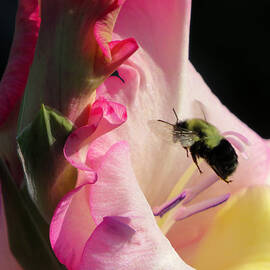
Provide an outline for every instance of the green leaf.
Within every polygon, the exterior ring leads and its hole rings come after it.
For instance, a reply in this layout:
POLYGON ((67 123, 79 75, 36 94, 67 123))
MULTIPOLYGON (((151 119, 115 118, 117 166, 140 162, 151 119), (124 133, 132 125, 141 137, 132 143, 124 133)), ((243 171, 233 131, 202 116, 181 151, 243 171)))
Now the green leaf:
POLYGON ((10 248, 15 257, 24 270, 35 270, 39 269, 43 270, 62 270, 66 268, 58 262, 50 246, 49 239, 49 225, 42 218, 33 204, 30 199, 26 199, 22 196, 3 161, 0 158, 0 176, 2 188, 2 195, 4 203, 5 213, 7 223, 10 248))
POLYGON ((77 170, 70 165, 65 159, 63 153, 63 149, 65 142, 73 127, 70 121, 54 110, 46 106, 42 105, 40 110, 37 116, 31 124, 25 128, 17 138, 19 149, 19 153, 25 172, 27 188, 31 198, 33 200, 40 212, 47 222, 49 222, 53 214, 55 208, 60 199, 69 191, 74 187, 77 176, 77 170))

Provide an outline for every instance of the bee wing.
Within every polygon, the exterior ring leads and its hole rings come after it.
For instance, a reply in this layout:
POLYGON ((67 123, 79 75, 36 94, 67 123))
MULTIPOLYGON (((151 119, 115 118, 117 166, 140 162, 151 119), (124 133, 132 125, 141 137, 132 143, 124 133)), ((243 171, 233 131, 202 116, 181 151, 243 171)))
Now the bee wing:
POLYGON ((173 131, 174 137, 173 135, 173 140, 177 142, 180 142, 183 147, 189 147, 195 142, 198 137, 198 134, 195 132, 185 129, 181 128, 181 129, 173 131))
POLYGON ((192 107, 193 117, 196 118, 204 119, 206 122, 208 118, 209 118, 207 114, 207 110, 205 105, 200 101, 196 99, 192 102, 192 107))
POLYGON ((176 145, 180 143, 182 147, 189 147, 193 144, 195 139, 198 135, 196 133, 186 129, 180 128, 177 130, 174 129, 174 125, 169 123, 164 122, 157 120, 151 120, 147 122, 152 132, 164 141, 165 141, 171 144, 176 145))
POLYGON ((173 125, 168 124, 164 122, 161 122, 157 120, 150 120, 149 122, 148 120, 148 125, 151 131, 158 137, 170 144, 175 144, 174 137, 174 129, 173 125))

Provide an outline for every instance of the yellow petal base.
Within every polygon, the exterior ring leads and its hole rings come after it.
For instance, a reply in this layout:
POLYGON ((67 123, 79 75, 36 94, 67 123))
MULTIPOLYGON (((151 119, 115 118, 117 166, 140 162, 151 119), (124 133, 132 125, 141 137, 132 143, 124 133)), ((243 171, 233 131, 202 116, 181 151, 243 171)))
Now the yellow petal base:
POLYGON ((203 240, 193 261, 193 266, 198 270, 262 270, 270 269, 270 186, 257 186, 242 191, 233 196, 220 211, 214 221, 213 225, 203 240))

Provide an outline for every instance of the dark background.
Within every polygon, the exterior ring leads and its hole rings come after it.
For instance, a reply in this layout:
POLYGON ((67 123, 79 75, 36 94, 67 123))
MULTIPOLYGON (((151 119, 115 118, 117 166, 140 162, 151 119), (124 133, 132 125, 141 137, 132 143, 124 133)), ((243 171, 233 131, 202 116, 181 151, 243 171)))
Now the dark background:
MULTIPOLYGON (((270 102, 269 80, 270 46, 269 37, 270 31, 269 27, 270 7, 270 0, 264 0, 253 1, 245 0, 193 0, 190 40, 190 57, 191 61, 213 91, 230 110, 262 136, 266 138, 270 138, 270 121, 268 121, 270 102)), ((0 21, 0 33, 1 37, 0 46, 0 77, 2 76, 8 57, 9 49, 11 45, 14 28, 15 13, 17 6, 17 0, 1 0, 0 21)))
POLYGON ((192 13, 190 41, 190 57, 191 61, 213 91, 230 110, 262 136, 266 138, 270 138, 270 123, 269 119, 270 99, 269 75, 270 53, 269 54, 270 47, 269 36, 270 0, 264 0, 252 1, 248 0, 194 0, 192 6, 192 13))

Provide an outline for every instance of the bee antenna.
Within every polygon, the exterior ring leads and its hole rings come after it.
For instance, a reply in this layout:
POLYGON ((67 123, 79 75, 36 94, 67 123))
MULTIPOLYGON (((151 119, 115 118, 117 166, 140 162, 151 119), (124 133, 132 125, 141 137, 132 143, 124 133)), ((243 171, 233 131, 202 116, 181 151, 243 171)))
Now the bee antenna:
POLYGON ((177 122, 178 124, 179 121, 178 116, 174 108, 173 107, 173 111, 175 115, 177 122))
POLYGON ((168 124, 172 126, 174 126, 174 124, 172 124, 163 120, 158 120, 156 121, 162 122, 168 124))

